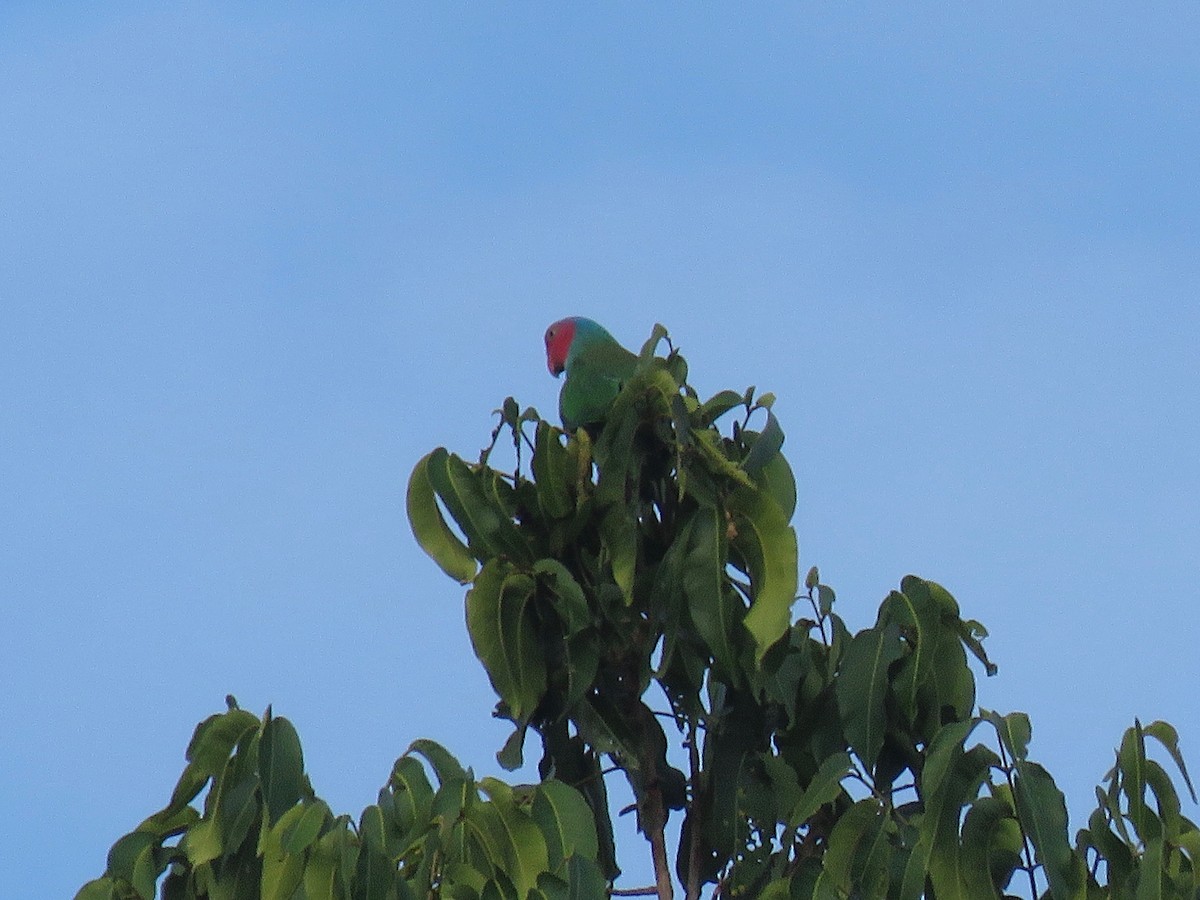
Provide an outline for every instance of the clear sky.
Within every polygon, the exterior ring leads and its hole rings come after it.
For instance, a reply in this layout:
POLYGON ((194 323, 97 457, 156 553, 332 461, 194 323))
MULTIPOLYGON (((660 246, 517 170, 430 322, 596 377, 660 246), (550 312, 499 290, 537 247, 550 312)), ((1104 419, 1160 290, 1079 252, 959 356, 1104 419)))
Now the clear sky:
MULTIPOLYGON (((0 465, 0 896, 63 898, 103 870, 109 844, 167 801, 194 725, 233 695, 257 713, 270 704, 299 727, 313 784, 337 811, 359 814, 413 738, 433 737, 485 775, 508 729, 489 718, 494 698, 464 634, 461 590, 418 551, 402 511, 405 482, 415 460, 437 444, 475 456, 505 395, 552 414, 558 387, 543 366, 541 331, 563 314, 590 314, 631 347, 665 323, 704 394, 753 384, 775 393, 799 487, 801 566, 819 565, 851 627, 870 625, 878 602, 909 571, 944 583, 992 633, 987 644, 1001 674, 979 682, 982 705, 1033 716, 1032 754, 1054 773, 1080 826, 1122 731, 1136 717, 1174 721, 1186 756, 1200 775, 1200 552, 1200 14, 1194 4, 1162 4, 1121 15, 1110 5, 800 5, 260 3, 6 3, 0 13, 0 465)), ((623 855, 635 884, 646 853, 628 842, 623 855)))

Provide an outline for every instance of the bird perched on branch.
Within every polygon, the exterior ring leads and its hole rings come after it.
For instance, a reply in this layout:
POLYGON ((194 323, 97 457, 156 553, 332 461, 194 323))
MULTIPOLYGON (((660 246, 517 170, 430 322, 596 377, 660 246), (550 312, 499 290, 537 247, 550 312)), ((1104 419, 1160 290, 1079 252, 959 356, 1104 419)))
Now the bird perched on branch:
POLYGON ((618 343, 607 330, 593 320, 582 317, 568 317, 551 324, 544 335, 549 372, 556 377, 565 372, 566 378, 559 396, 559 413, 565 429, 572 431, 578 428, 602 423, 625 381, 634 373, 638 357, 618 343))

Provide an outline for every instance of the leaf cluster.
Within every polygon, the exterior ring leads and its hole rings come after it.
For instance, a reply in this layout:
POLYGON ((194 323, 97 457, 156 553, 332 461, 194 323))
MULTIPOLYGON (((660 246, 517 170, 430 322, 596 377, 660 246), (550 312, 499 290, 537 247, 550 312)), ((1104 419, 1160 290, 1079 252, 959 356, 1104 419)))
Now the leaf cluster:
POLYGON ((1124 746, 1102 806, 1074 848, 1068 843, 1065 806, 1049 774, 1026 756, 1030 727, 1022 713, 1004 717, 976 708, 972 660, 993 675, 980 623, 962 618, 955 599, 937 583, 910 576, 881 602, 875 624, 852 635, 834 609, 834 592, 811 570, 801 593, 812 613, 791 621, 798 593, 796 536, 789 523, 797 495, 770 395, 725 391, 703 401, 687 382, 687 364, 674 348, 655 356, 665 332, 658 326, 601 427, 565 432, 508 398, 489 446, 473 464, 439 447, 419 462, 409 482, 408 511, 418 542, 446 572, 465 584, 469 635, 499 697, 496 714, 514 722, 515 731, 498 756, 506 766, 520 765, 527 730, 542 738, 541 772, 573 783, 588 799, 600 837, 601 867, 610 878, 618 872, 601 759, 626 777, 636 797, 639 826, 651 844, 661 897, 671 890, 660 835, 671 810, 685 815, 673 870, 690 898, 714 882, 723 897, 1001 897, 1018 875, 1034 896, 1081 897, 1108 881, 1144 885, 1159 874, 1189 894, 1194 834, 1160 769, 1131 785, 1126 775, 1138 753, 1124 746), (512 474, 488 464, 506 429, 518 462, 512 474), (1141 783, 1160 793, 1158 815, 1131 799, 1141 783), (650 704, 665 701, 670 739, 650 704), (989 724, 991 744, 971 736, 989 724))
POLYGON ((491 445, 474 465, 440 448, 419 461, 410 481, 407 506, 417 539, 449 575, 472 583, 466 599, 468 631, 501 701, 497 713, 513 721, 516 732, 499 756, 507 767, 520 765, 525 732, 532 727, 542 738, 541 772, 566 777, 590 798, 602 839, 603 865, 611 876, 617 871, 609 840, 611 825, 599 761, 606 755, 627 775, 638 802, 639 825, 649 836, 660 832, 670 810, 685 807, 690 778, 667 759, 667 734, 643 696, 654 681, 663 687, 677 726, 707 727, 720 717, 710 696, 762 696, 768 684, 762 657, 786 635, 797 587, 797 537, 788 523, 796 501, 792 471, 779 450, 784 435, 770 410, 773 397, 725 391, 703 403, 686 382, 687 364, 673 349, 664 359, 653 354, 665 332, 656 329, 599 431, 564 432, 509 399, 491 445), (511 430, 519 467, 511 476, 487 464, 502 429, 511 430), (717 430, 716 421, 739 408, 743 414, 728 436, 717 430), (528 473, 520 468, 521 449, 533 451, 528 473), (748 427, 755 415, 766 420, 761 432, 748 427))
POLYGON ((659 898, 672 897, 676 878, 690 900, 711 884, 714 896, 797 900, 1007 898, 1013 892, 1059 900, 1200 898, 1200 829, 1182 813, 1176 782, 1147 745, 1164 753, 1196 801, 1174 729, 1165 722, 1136 723, 1124 735, 1086 826, 1070 841, 1064 799, 1049 773, 1029 756, 1029 718, 976 708, 975 668, 996 672, 982 645, 987 634, 938 583, 909 575, 882 600, 873 624, 852 634, 815 566, 799 584, 793 515, 797 492, 770 394, 723 391, 704 401, 688 383, 686 362, 673 347, 656 356, 666 332, 656 328, 601 426, 566 432, 508 398, 488 446, 473 463, 439 447, 420 460, 410 477, 406 505, 416 540, 446 573, 465 586, 468 634, 498 696, 496 714, 514 725, 497 758, 509 770, 521 766, 529 733, 540 739, 539 784, 514 786, 473 775, 432 741, 416 741, 398 761, 377 800, 356 820, 334 813, 312 792, 294 729, 285 719, 230 709, 198 726, 170 803, 112 846, 105 875, 83 887, 76 900, 150 899, 160 883, 163 898, 447 898, 482 900, 604 897, 620 872, 605 779, 620 774, 632 788, 639 827, 649 842, 659 898), (516 458, 513 472, 497 469, 490 460, 506 431, 516 458), (684 817, 672 866, 664 835, 671 814, 684 817))
POLYGON ((596 865, 597 841, 590 812, 580 794, 558 780, 546 780, 537 785, 509 786, 491 777, 478 780, 437 743, 419 739, 397 761, 375 804, 366 807, 357 821, 334 813, 315 795, 304 771, 300 742, 290 721, 267 712, 262 720, 230 703, 230 709, 199 724, 188 748, 187 764, 167 806, 112 845, 104 876, 83 886, 75 900, 153 900, 160 881, 162 900, 245 900, 401 900, 426 897, 552 900, 603 896, 607 883, 596 865), (202 811, 193 806, 203 792, 202 811))

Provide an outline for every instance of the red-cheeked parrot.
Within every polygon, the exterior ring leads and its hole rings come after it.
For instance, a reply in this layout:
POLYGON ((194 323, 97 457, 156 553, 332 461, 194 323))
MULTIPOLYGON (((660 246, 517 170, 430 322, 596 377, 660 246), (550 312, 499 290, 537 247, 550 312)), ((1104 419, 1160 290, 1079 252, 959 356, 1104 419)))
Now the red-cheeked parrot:
POLYGON ((625 381, 633 374, 638 358, 618 343, 607 330, 591 319, 580 317, 569 317, 553 323, 545 333, 547 364, 552 375, 557 376, 565 372, 566 378, 560 393, 559 411, 564 427, 571 431, 583 426, 595 425, 602 422, 625 381))

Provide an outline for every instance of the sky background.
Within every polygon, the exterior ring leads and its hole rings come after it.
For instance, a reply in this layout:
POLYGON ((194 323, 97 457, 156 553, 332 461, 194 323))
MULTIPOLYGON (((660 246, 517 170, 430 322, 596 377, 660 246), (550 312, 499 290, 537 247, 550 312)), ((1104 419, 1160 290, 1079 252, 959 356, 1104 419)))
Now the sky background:
MULTIPOLYGON (((544 369, 541 332, 563 314, 592 315, 632 348, 665 323, 703 395, 753 384, 774 392, 798 482, 801 571, 818 564, 852 629, 871 624, 880 599, 910 571, 943 583, 992 633, 986 644, 1001 673, 978 683, 982 706, 1032 715, 1032 756, 1050 768, 1082 826, 1122 731, 1137 717, 1173 721, 1192 769, 1199 771, 1200 369, 1200 7, 1168 3, 1123 15, 1106 6, 851 4, 825 10, 787 5, 518 4, 92 3, 6 3, 0 13, 0 387, 0 896, 63 898, 103 871, 109 845, 167 802, 194 726, 234 694, 245 708, 288 716, 299 728, 313 785, 336 811, 359 815, 413 738, 438 739, 483 776, 508 733, 464 631, 463 592, 416 547, 404 515, 404 486, 414 462, 438 444, 472 458, 485 443, 505 395, 553 415, 559 385, 544 369)), ((643 847, 625 842, 626 887, 647 881, 643 847)))

